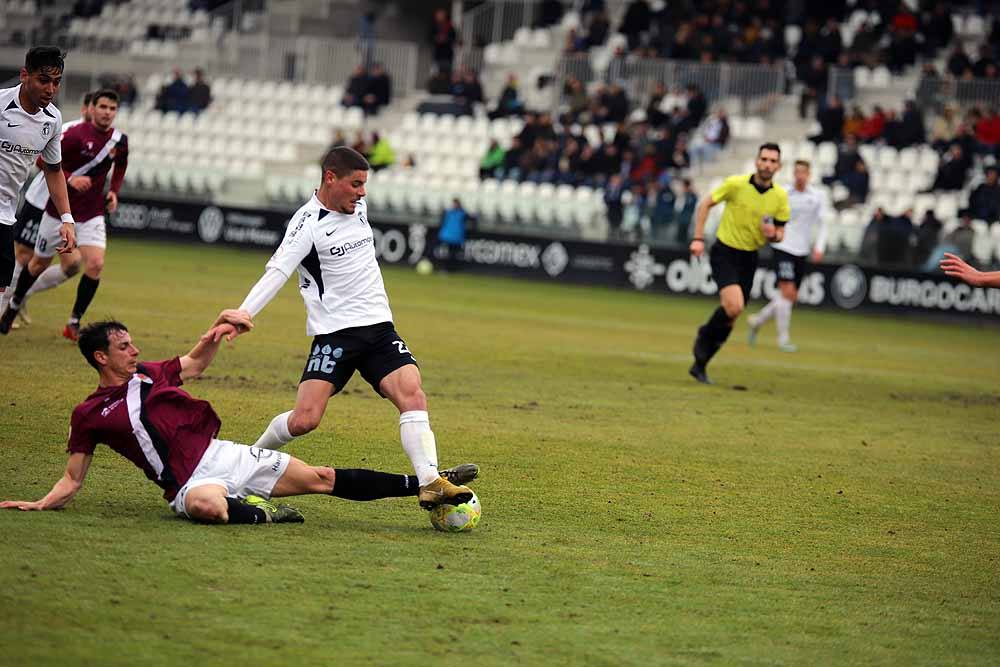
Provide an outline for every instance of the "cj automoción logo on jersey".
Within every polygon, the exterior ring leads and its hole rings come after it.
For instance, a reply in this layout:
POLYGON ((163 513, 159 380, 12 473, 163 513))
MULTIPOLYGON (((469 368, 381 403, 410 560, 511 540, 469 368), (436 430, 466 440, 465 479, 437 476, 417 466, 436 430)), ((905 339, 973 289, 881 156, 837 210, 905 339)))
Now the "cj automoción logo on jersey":
POLYGON ((373 237, 371 236, 353 242, 348 242, 338 246, 331 247, 329 253, 335 257, 342 257, 351 252, 369 245, 372 245, 374 241, 373 237))

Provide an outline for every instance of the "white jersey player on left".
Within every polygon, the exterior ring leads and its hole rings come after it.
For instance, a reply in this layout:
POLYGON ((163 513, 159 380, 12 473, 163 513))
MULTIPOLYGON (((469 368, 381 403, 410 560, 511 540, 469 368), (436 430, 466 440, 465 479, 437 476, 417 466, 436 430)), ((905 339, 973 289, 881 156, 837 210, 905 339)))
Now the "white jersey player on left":
MULTIPOLYGON (((24 194, 24 200, 20 210, 17 214, 14 228, 15 264, 10 285, 15 285, 22 270, 31 260, 44 210, 49 199, 49 191, 44 171, 40 170, 32 179, 24 194)), ((35 292, 53 287, 73 276, 79 269, 79 265, 71 263, 67 266, 51 266, 43 272, 26 296, 30 297, 35 292)), ((88 92, 84 95, 81 106, 81 117, 75 120, 64 122, 60 134, 60 140, 70 128, 81 123, 90 122, 92 113, 92 93, 88 92)), ((11 328, 18 328, 22 322, 25 326, 31 323, 25 300, 18 311, 18 321, 11 328)), ((0 299, 0 313, 5 307, 13 290, 8 290, 0 299)))
POLYGON ((759 328, 772 317, 776 319, 779 350, 786 352, 796 352, 798 347, 790 341, 790 322, 792 309, 797 300, 799 287, 805 275, 808 257, 815 263, 821 262, 825 250, 827 231, 825 219, 829 210, 828 196, 810 185, 811 170, 809 161, 797 160, 794 166, 794 184, 787 192, 792 216, 785 229, 785 236, 782 241, 771 245, 777 267, 778 292, 758 314, 748 318, 750 345, 754 345, 759 328))
POLYGON ((71 252, 76 244, 73 218, 70 212, 66 181, 61 166, 61 114, 52 102, 59 89, 64 69, 64 56, 61 50, 51 45, 31 48, 26 54, 24 67, 20 71, 20 85, 0 90, 0 295, 10 284, 14 266, 13 230, 19 194, 37 158, 41 156, 43 169, 51 198, 61 218, 59 253, 71 252))

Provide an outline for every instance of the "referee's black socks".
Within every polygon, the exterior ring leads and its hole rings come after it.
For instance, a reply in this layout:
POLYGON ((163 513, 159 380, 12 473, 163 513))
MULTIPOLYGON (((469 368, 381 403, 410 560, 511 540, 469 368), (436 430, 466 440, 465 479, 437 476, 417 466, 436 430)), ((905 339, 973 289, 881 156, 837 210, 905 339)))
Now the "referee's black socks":
POLYGON ((726 341, 733 330, 733 323, 723 308, 719 305, 713 313, 706 324, 699 328, 693 351, 696 362, 702 366, 706 365, 726 341))

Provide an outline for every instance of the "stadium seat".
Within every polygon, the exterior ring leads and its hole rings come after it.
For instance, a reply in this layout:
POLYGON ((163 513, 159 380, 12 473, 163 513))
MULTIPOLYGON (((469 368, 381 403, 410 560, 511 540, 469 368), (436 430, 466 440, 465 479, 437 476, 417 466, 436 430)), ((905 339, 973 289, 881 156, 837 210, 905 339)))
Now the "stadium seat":
POLYGON ((530 223, 535 219, 537 204, 536 199, 537 185, 529 180, 520 184, 517 190, 515 206, 517 216, 522 223, 530 223))
POLYGON ((543 225, 550 225, 556 220, 555 207, 556 186, 550 183, 545 183, 538 186, 535 195, 536 199, 535 216, 538 222, 543 225))
POLYGON ((855 86, 862 89, 871 87, 871 71, 865 66, 856 66, 853 71, 855 86))
POLYGON ((892 170, 897 167, 898 159, 898 153, 897 149, 891 146, 879 146, 877 153, 878 159, 877 166, 883 169, 892 170))
POLYGON ((870 84, 872 88, 881 89, 885 89, 889 87, 891 83, 891 75, 887 67, 883 65, 878 65, 872 72, 870 84))
POLYGON ((954 221, 958 215, 958 201, 956 196, 951 193, 938 193, 937 200, 934 208, 936 217, 943 222, 954 221))

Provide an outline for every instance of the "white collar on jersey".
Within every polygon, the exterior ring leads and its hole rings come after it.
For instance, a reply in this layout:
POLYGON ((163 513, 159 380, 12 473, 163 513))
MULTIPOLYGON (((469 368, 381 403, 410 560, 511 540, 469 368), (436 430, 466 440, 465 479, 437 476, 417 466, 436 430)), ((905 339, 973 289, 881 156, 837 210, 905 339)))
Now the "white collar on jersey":
POLYGON ((30 117, 36 117, 39 113, 43 113, 49 117, 56 118, 46 107, 40 107, 38 112, 34 114, 29 113, 20 105, 19 96, 22 86, 22 84, 20 84, 14 88, 13 96, 10 103, 4 108, 4 112, 11 110, 18 110, 30 117))

